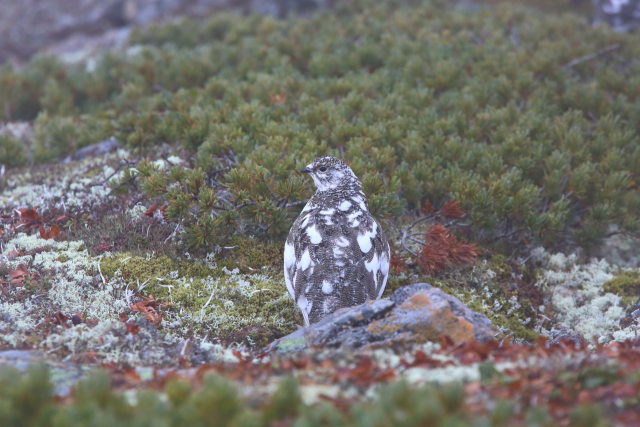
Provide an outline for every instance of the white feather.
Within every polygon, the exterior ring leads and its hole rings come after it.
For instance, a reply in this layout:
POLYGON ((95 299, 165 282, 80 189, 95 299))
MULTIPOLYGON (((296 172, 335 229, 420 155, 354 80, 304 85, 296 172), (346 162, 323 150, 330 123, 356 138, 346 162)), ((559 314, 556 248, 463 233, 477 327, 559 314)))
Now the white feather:
POLYGON ((297 301, 297 304, 301 311, 304 319, 305 325, 305 326, 309 326, 309 314, 311 311, 313 304, 313 302, 308 300, 305 295, 300 295, 297 301))
POLYGON ((342 247, 348 247, 350 243, 349 244, 349 240, 342 236, 340 236, 336 241, 337 246, 342 247))
POLYGON ((306 232, 309 237, 312 244, 317 244, 321 243, 322 239, 322 237, 320 233, 314 224, 306 229, 306 232))
POLYGON ((322 285, 322 292, 327 295, 331 294, 333 291, 333 284, 325 280, 323 280, 322 285))
POLYGON ((356 218, 364 213, 360 210, 357 210, 351 213, 352 214, 347 215, 347 219, 349 220, 351 227, 355 228, 359 226, 360 225, 360 221, 356 218))
POLYGON ((366 270, 370 272, 372 275, 376 289, 377 289, 378 285, 378 273, 380 269, 380 265, 377 253, 374 251, 371 261, 367 262, 365 260, 365 266, 366 270))
POLYGON ((373 222, 371 230, 358 235, 357 240, 359 246, 363 253, 367 253, 371 250, 372 246, 372 238, 377 237, 377 223, 373 222))
POLYGON ((303 253, 298 263, 297 262, 297 267, 302 270, 304 270, 308 269, 311 264, 311 258, 308 249, 303 252, 303 253))
POLYGON ((284 273, 285 283, 288 291, 292 298, 295 298, 294 293, 293 284, 290 275, 290 269, 295 263, 295 253, 293 245, 286 242, 284 252, 284 273))
POLYGON ((294 246, 291 244, 287 243, 285 244, 284 253, 284 264, 285 270, 295 264, 295 253, 294 246))
POLYGON ((302 228, 307 227, 310 217, 310 215, 306 214, 301 224, 301 226, 302 228))
POLYGON ((372 242, 368 232, 364 232, 366 233, 360 234, 357 237, 357 241, 360 248, 363 253, 367 253, 371 250, 372 246, 372 242))
POLYGON ((364 213, 360 210, 357 210, 347 215, 347 219, 350 221, 352 221, 359 216, 363 214, 364 213))
POLYGON ((367 207, 365 203, 363 198, 359 196, 355 197, 352 198, 352 199, 355 203, 359 205, 360 208, 364 211, 368 210, 367 209, 367 207))
POLYGON ((390 265, 387 253, 382 253, 380 256, 380 270, 384 276, 388 276, 389 270, 390 265))
POLYGON ((301 212, 302 213, 308 212, 308 211, 312 210, 313 207, 311 201, 309 201, 305 206, 301 212))
POLYGON ((348 200, 343 200, 339 206, 338 207, 339 210, 344 211, 348 211, 352 205, 348 200))

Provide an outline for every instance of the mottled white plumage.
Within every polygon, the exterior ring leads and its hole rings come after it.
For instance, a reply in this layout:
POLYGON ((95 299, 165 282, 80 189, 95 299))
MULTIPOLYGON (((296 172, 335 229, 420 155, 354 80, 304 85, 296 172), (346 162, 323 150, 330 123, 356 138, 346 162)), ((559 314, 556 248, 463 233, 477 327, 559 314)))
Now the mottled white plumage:
POLYGON ((308 202, 292 226, 284 248, 284 273, 287 289, 303 314, 305 325, 312 323, 340 308, 360 304, 369 299, 380 298, 386 285, 390 262, 390 248, 383 231, 369 212, 366 203, 366 198, 361 188, 361 183, 346 163, 334 157, 326 156, 317 159, 302 170, 313 178, 317 191, 308 202))

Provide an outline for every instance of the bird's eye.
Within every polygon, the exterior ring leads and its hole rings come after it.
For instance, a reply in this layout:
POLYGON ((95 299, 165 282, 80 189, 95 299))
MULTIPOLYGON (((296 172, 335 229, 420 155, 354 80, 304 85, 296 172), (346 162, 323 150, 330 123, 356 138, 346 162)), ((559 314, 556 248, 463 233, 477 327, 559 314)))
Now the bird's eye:
POLYGON ((319 169, 319 171, 324 172, 328 171, 327 170, 327 167, 323 166, 322 165, 319 169))

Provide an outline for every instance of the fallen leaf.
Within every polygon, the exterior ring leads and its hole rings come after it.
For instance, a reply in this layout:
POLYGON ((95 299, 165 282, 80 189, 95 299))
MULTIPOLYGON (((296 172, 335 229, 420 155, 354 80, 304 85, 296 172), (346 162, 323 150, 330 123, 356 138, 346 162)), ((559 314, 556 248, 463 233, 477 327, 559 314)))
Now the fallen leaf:
POLYGON ((154 203, 145 211, 143 215, 147 216, 152 217, 154 214, 158 209, 158 204, 156 203, 154 203))
POLYGON ((278 93, 280 94, 272 94, 270 97, 272 104, 280 104, 286 102, 287 97, 286 94, 282 93, 278 93))

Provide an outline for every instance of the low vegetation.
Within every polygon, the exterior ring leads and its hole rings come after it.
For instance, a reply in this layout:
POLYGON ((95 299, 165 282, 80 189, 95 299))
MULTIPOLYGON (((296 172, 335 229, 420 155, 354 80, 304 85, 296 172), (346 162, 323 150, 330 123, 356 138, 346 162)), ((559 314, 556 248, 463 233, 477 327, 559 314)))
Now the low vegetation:
POLYGON ((580 1, 534 2, 551 13, 532 8, 532 1, 447 2, 438 0, 353 0, 304 19, 218 14, 206 20, 163 23, 135 30, 126 46, 73 64, 38 56, 23 68, 0 67, 0 120, 11 123, 0 128, 0 164, 9 167, 0 177, 0 347, 42 352, 48 360, 106 368, 79 384, 73 393, 57 393, 55 375, 34 369, 25 377, 10 369, 0 370, 0 425, 130 424, 193 425, 512 425, 589 425, 638 422, 638 329, 640 206, 640 35, 616 33, 605 27, 592 28, 583 16, 568 11, 580 1), (384 226, 393 248, 392 272, 385 296, 401 286, 424 280, 458 297, 469 307, 488 316, 500 333, 498 342, 452 347, 446 338, 422 348, 387 348, 365 354, 342 354, 323 349, 289 358, 262 354, 265 344, 296 329, 302 321, 282 282, 281 245, 291 223, 313 191, 312 182, 296 172, 316 156, 327 154, 343 157, 362 180, 370 209, 384 226), (120 143, 110 154, 61 162, 77 150, 112 137, 120 143), (627 247, 625 263, 589 257, 609 251, 616 238, 616 254, 627 247), (20 124, 22 134, 6 130, 20 124))
MULTIPOLYGON (((450 199, 459 200, 473 222, 473 241, 499 246, 503 243, 521 247, 528 241, 556 247, 594 247, 617 225, 620 232, 638 232, 640 199, 636 186, 639 164, 637 100, 640 92, 638 35, 616 34, 606 28, 592 29, 583 18, 572 14, 545 15, 520 6, 481 7, 467 10, 427 1, 373 2, 342 2, 335 13, 321 13, 307 20, 278 21, 268 17, 217 15, 208 21, 161 24, 134 35, 126 52, 107 54, 88 65, 66 66, 51 58, 39 58, 22 70, 1 69, 0 96, 4 120, 35 120, 34 144, 13 156, 12 162, 51 161, 82 146, 113 135, 131 147, 150 150, 166 142, 195 154, 184 163, 163 168, 143 161, 136 169, 138 182, 145 193, 167 205, 166 218, 185 224, 193 247, 211 246, 236 233, 281 238, 300 202, 310 194, 310 184, 292 172, 321 153, 342 155, 362 178, 372 211, 381 217, 413 212, 427 200, 438 207, 450 199), (608 49, 590 60, 579 58, 608 49)), ((4 153, 14 153, 17 147, 7 138, 1 140, 4 153)))

